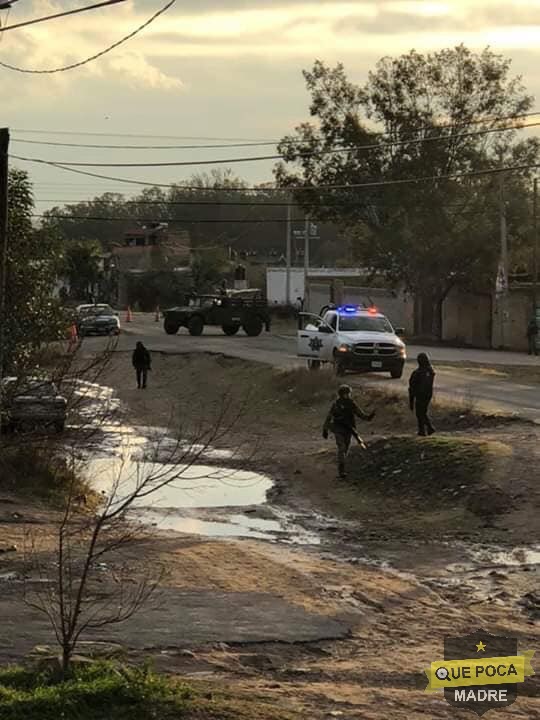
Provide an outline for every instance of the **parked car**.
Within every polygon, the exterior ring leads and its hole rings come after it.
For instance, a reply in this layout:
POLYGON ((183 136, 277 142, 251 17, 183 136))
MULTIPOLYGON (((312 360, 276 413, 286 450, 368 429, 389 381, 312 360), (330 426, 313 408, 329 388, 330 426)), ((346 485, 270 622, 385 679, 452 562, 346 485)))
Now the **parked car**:
POLYGON ((116 335, 120 334, 121 328, 119 316, 117 312, 109 305, 105 304, 93 304, 91 305, 79 305, 76 310, 77 313, 76 320, 77 329, 80 336, 95 335, 116 335))
POLYGON ((9 432, 18 428, 39 426, 43 427, 52 426, 58 432, 62 432, 65 426, 67 410, 67 400, 59 393, 55 384, 47 379, 32 377, 21 379, 14 377, 6 377, 0 384, 0 427, 2 432, 9 432))

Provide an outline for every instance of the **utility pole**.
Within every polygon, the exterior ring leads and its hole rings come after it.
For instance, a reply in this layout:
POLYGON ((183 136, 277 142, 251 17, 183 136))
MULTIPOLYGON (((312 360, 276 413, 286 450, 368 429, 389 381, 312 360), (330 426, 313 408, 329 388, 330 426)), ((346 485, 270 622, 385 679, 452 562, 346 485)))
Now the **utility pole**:
POLYGON ((286 304, 289 305, 291 300, 290 293, 291 295, 291 244, 292 222, 292 201, 290 196, 288 196, 287 205, 286 246, 286 304))
POLYGON ((8 165, 9 131, 7 128, 0 128, 0 381, 3 377, 4 366, 6 299, 7 271, 8 231, 8 165))
POLYGON ((507 308, 508 286, 508 254, 507 231, 507 224, 504 187, 504 174, 501 173, 499 180, 499 205, 500 227, 501 259, 501 267, 503 276, 502 283, 501 301, 499 307, 501 330, 501 344, 503 348, 505 344, 505 327, 507 308))
POLYGON ((310 241, 309 235, 310 225, 309 216, 306 215, 305 222, 305 230, 304 253, 304 306, 306 310, 309 310, 309 239, 310 241))
POLYGON ((538 182, 537 178, 534 178, 533 187, 533 315, 536 316, 538 307, 538 246, 539 242, 538 233, 538 182))

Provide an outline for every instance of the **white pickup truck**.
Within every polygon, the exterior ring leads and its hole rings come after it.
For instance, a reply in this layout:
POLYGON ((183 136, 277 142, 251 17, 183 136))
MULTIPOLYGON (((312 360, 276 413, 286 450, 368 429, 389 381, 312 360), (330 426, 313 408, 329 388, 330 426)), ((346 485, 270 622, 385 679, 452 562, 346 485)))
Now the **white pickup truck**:
POLYGON ((394 329, 386 317, 374 308, 365 308, 353 305, 347 305, 328 309, 321 316, 301 312, 298 336, 298 356, 306 358, 308 367, 314 370, 319 369, 322 363, 333 363, 337 374, 342 375, 347 371, 374 372, 389 372, 392 378, 401 378, 406 358, 406 345, 399 337, 405 332, 401 329, 394 329))

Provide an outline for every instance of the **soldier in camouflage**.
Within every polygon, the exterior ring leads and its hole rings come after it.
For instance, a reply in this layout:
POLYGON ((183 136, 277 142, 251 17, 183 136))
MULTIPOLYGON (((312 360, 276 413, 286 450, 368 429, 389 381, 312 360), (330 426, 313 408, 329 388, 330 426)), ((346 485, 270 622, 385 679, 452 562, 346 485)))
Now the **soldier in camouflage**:
POLYGON ((323 438, 327 439, 330 431, 335 435, 337 450, 338 472, 340 478, 344 478, 346 474, 345 462, 353 435, 364 448, 366 447, 356 431, 356 417, 369 421, 373 420, 375 413, 367 413, 360 409, 352 398, 352 388, 347 385, 342 385, 339 389, 337 398, 332 405, 326 418, 323 428, 323 438))

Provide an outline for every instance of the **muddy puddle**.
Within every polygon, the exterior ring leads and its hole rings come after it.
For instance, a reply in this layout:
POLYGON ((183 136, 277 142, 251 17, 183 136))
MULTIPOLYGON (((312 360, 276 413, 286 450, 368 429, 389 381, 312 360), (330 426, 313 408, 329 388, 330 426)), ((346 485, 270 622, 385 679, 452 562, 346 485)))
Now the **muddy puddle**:
POLYGON ((227 467, 224 462, 237 460, 229 450, 182 443, 168 436, 164 428, 136 427, 113 422, 99 426, 99 437, 95 438, 84 462, 84 472, 95 490, 108 496, 114 488, 115 502, 119 503, 144 482, 153 491, 135 502, 131 514, 134 519, 159 529, 218 538, 245 537, 285 543, 316 544, 320 542, 318 535, 307 531, 297 524, 293 516, 273 508, 267 502, 267 494, 273 486, 273 481, 268 476, 235 467, 227 467))

